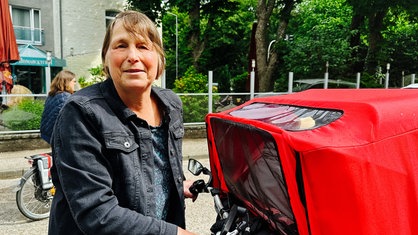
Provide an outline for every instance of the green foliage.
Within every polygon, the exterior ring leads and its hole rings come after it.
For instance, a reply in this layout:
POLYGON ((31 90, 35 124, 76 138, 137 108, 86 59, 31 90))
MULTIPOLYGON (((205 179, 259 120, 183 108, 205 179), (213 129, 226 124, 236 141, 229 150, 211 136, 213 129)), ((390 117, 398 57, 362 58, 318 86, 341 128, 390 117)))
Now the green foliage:
POLYGON ((345 0, 313 0, 305 1, 299 5, 289 27, 289 31, 294 35, 294 40, 287 43, 289 52, 285 57, 286 73, 290 71, 294 72, 296 78, 312 78, 322 76, 325 71, 325 65, 328 60, 330 70, 335 78, 344 74, 347 69, 348 61, 350 57, 350 51, 348 39, 350 34, 349 30, 351 18, 351 10, 349 6, 345 4, 345 0))
MULTIPOLYGON (((178 93, 192 93, 187 95, 183 94, 180 97, 183 103, 183 118, 185 123, 198 122, 203 122, 208 110, 208 96, 206 95, 208 92, 207 84, 208 82, 207 76, 202 74, 198 73, 194 67, 190 67, 186 72, 184 76, 174 82, 175 87, 172 90, 178 93), (200 95, 196 94, 191 94, 194 93, 205 93, 200 95)), ((214 96, 212 100, 218 100, 220 96, 214 96)), ((216 92, 216 88, 214 86, 213 91, 216 92)))
POLYGON ((163 11, 164 11, 163 5, 161 1, 159 0, 151 0, 143 1, 131 0, 127 0, 128 8, 129 9, 139 10, 140 11, 147 15, 152 21, 156 22, 158 21, 159 13, 163 11))
POLYGON ((80 84, 81 88, 83 88, 91 85, 102 81, 106 79, 105 75, 103 71, 103 66, 101 65, 99 65, 95 67, 89 69, 90 75, 91 73, 91 78, 89 79, 82 77, 78 78, 78 83, 80 84))
POLYGON ((248 72, 245 72, 241 74, 231 78, 231 86, 233 91, 236 92, 243 92, 247 90, 246 86, 247 80, 249 76, 248 72))
POLYGON ((185 123, 202 122, 204 122, 206 114, 207 114, 208 106, 208 97, 206 96, 195 95, 189 94, 191 95, 181 95, 180 97, 182 101, 183 105, 183 119, 185 123))
POLYGON ((391 64, 391 77, 390 81, 392 86, 398 87, 402 86, 402 71, 406 75, 418 72, 418 50, 414 49, 418 47, 418 19, 413 17, 406 11, 402 9, 394 9, 390 10, 385 20, 385 24, 388 25, 386 30, 382 30, 382 34, 385 39, 382 52, 384 56, 384 60, 382 60, 380 66, 385 67, 386 62, 391 64))
POLYGON ((28 100, 26 99, 17 105, 13 106, 6 110, 2 113, 3 121, 6 126, 12 130, 36 130, 40 128, 40 123, 42 114, 44 107, 44 101, 40 100, 28 100))
POLYGON ((91 81, 87 81, 86 77, 82 76, 80 77, 79 77, 77 81, 79 84, 81 88, 83 88, 93 84, 91 81))
POLYGON ((182 77, 190 66, 196 66, 197 72, 206 73, 210 70, 214 71, 216 82, 220 84, 220 88, 223 92, 229 90, 229 86, 224 85, 230 83, 229 78, 241 74, 247 70, 249 43, 249 38, 251 34, 251 26, 254 20, 256 0, 243 0, 239 1, 233 0, 200 1, 168 0, 169 6, 166 11, 171 13, 162 13, 163 35, 164 46, 166 51, 166 83, 168 88, 173 88, 175 78, 182 77), (176 68, 176 22, 176 17, 172 14, 176 15, 178 20, 178 68, 176 68), (216 72, 224 69, 223 67, 229 70, 226 74, 230 74, 230 76, 218 76, 216 72), (176 77, 176 69, 178 70, 178 77, 176 77))
POLYGON ((383 88, 384 86, 385 78, 385 74, 384 74, 377 72, 376 74, 372 74, 364 73, 362 74, 360 87, 363 88, 383 88), (380 84, 380 81, 382 81, 382 84, 380 84))
POLYGON ((193 67, 189 67, 189 68, 185 73, 183 77, 175 81, 173 91, 180 93, 207 93, 207 86, 208 80, 207 76, 204 75, 197 72, 197 70, 193 67))
MULTIPOLYGON (((323 77, 326 62, 329 62, 330 78, 346 80, 362 70, 367 58, 367 52, 370 45, 370 33, 374 27, 368 25, 369 18, 377 12, 389 10, 384 20, 381 34, 383 38, 376 46, 381 49, 376 53, 375 58, 381 67, 385 67, 386 63, 391 63, 391 86, 399 86, 402 70, 405 74, 418 73, 418 51, 413 49, 418 47, 418 23, 418 0, 305 0, 297 2, 285 34, 295 35, 293 41, 279 41, 273 44, 271 51, 279 54, 279 59, 274 77, 277 91, 287 90, 287 74, 294 71, 294 79, 323 77), (350 29, 354 14, 364 16, 357 27, 350 29), (354 42, 354 33, 359 33, 360 42, 354 42)), ((170 0, 162 2, 154 0, 142 1, 128 0, 133 8, 152 12, 153 15, 162 17, 163 40, 166 53, 166 86, 172 88, 176 79, 183 77, 190 66, 195 66, 198 72, 205 74, 210 70, 214 72, 214 78, 221 92, 228 92, 231 84, 233 90, 237 92, 245 91, 244 79, 240 82, 240 77, 244 78, 248 67, 248 57, 252 23, 256 20, 257 6, 266 1, 256 0, 226 0, 202 1, 170 0), (176 35, 176 18, 178 22, 178 34, 176 35), (176 56, 176 45, 178 49, 178 56, 176 56), (178 66, 175 65, 178 58, 178 66)), ((281 15, 280 11, 283 1, 274 0, 276 6, 272 15, 266 22, 269 26, 265 31, 269 36, 264 46, 267 50, 268 43, 276 37, 281 15)), ((178 85, 185 92, 200 92, 192 89, 193 85, 182 88, 181 81, 178 85)), ((374 73, 373 63, 368 73, 374 73)), ((362 76, 363 80, 376 76, 362 76)), ((365 82, 372 86, 374 81, 365 82)))

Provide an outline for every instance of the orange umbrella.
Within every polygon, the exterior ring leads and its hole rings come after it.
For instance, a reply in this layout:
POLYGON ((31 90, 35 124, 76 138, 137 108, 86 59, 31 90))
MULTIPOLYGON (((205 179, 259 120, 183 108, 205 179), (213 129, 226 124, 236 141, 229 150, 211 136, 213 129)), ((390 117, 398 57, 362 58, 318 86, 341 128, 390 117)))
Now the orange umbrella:
POLYGON ((20 60, 18 49, 14 32, 13 26, 10 15, 8 0, 1 0, 0 3, 0 63, 12 63, 20 60))

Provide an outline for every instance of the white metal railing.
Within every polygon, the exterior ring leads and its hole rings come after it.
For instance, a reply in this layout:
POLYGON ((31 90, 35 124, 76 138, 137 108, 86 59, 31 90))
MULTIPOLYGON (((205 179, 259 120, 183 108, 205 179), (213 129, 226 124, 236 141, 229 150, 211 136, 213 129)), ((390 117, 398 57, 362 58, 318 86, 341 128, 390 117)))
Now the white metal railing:
MULTIPOLYGON (((199 107, 202 111, 201 115, 204 117, 208 113, 217 112, 219 108, 231 108, 233 105, 239 105, 255 97, 289 94, 293 92, 293 74, 291 71, 288 76, 289 81, 288 86, 288 91, 282 92, 254 92, 254 86, 251 86, 251 90, 247 92, 213 93, 212 89, 208 89, 208 93, 177 93, 181 98, 186 96, 191 97, 202 97, 208 101, 206 102, 199 102, 207 107, 199 107), (232 106, 227 106, 231 104, 232 106)), ((2 93, 0 96, 3 102, 2 103, 9 99, 27 97, 31 97, 35 100, 45 100, 47 94, 6 94, 2 93)), ((5 128, 3 120, 2 113, 0 113, 0 134, 23 133, 28 133, 39 132, 39 130, 29 130, 13 131, 5 128)), ((204 124, 204 118, 202 120, 192 121, 185 121, 185 126, 204 124)), ((409 83, 415 83, 415 74, 404 76, 409 83)), ((208 88, 213 87, 212 73, 210 70, 208 78, 208 88)), ((360 81, 361 77, 358 73, 356 76, 356 88, 360 88, 360 81)), ((386 75, 385 84, 388 84, 390 76, 386 75)), ((324 80, 325 84, 328 79, 325 73, 324 80)), ((188 103, 183 105, 187 107, 188 103)), ((187 116, 189 113, 183 113, 187 116)), ((324 84, 324 88, 328 87, 324 84)), ((165 82, 161 83, 165 85, 165 82)))

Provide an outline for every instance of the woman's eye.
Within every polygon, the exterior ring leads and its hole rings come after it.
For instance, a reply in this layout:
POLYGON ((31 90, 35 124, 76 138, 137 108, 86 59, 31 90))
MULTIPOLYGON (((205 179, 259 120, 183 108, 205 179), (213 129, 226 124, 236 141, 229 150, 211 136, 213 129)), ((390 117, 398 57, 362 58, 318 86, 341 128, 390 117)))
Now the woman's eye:
POLYGON ((145 45, 138 45, 137 48, 142 49, 147 49, 149 48, 145 45))
POLYGON ((117 42, 113 44, 112 48, 118 49, 116 48, 126 48, 127 46, 127 44, 122 42, 117 42))

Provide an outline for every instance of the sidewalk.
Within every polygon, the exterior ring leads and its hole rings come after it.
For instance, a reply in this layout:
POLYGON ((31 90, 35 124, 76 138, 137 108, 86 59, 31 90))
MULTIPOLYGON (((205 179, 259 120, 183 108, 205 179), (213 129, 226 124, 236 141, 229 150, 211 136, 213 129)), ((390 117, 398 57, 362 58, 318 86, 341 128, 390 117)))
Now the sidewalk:
MULTIPOLYGON (((50 149, 35 149, 31 150, 8 152, 0 152, 0 179, 9 179, 18 178, 22 176, 23 174, 30 166, 25 158, 23 157, 41 153, 50 152, 50 149)), ((208 158, 208 153, 207 140, 202 138, 196 139, 188 139, 183 139, 183 156, 185 161, 190 158, 208 158)))

